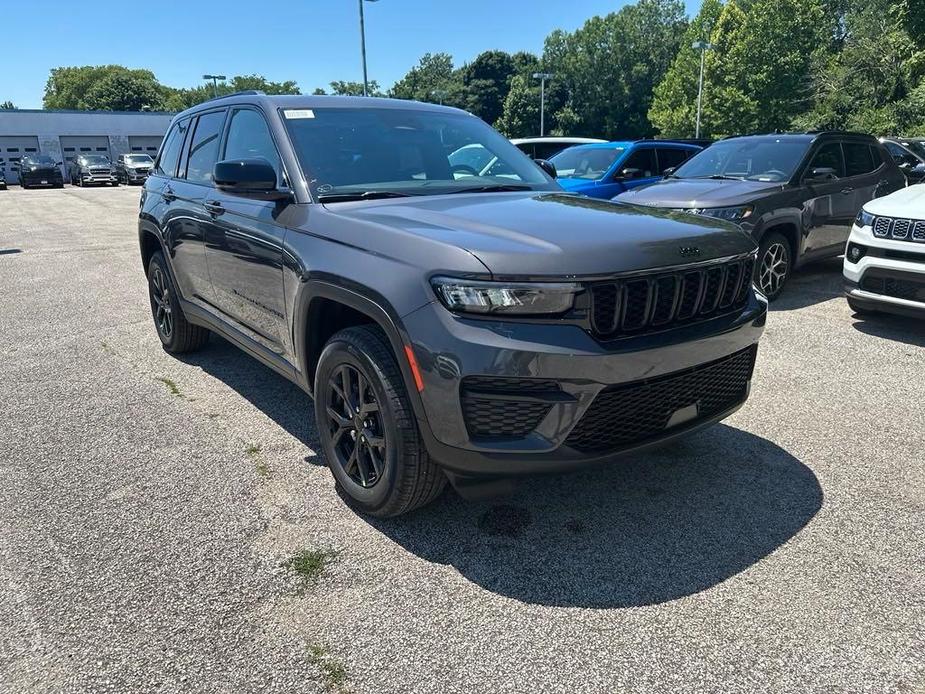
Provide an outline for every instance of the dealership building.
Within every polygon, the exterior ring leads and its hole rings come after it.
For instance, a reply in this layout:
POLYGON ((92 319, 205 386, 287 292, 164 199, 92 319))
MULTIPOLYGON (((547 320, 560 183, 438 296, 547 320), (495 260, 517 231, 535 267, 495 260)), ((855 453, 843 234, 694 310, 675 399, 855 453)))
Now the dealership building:
POLYGON ((46 154, 63 163, 62 167, 66 178, 67 162, 81 153, 103 154, 113 160, 120 154, 133 153, 146 153, 154 156, 173 116, 171 113, 150 112, 70 111, 23 110, 0 110, 0 171, 4 172, 8 183, 18 183, 19 160, 26 155, 36 153, 46 154))

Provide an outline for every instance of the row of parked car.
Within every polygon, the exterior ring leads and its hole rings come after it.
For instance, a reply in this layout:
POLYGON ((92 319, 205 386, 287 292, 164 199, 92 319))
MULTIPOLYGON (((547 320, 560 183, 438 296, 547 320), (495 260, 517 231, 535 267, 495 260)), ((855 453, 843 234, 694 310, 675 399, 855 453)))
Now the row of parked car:
POLYGON ((925 307, 925 282, 899 286, 894 273, 925 260, 925 210, 917 211, 918 192, 882 143, 870 136, 836 131, 731 137, 703 149, 696 143, 655 141, 559 143, 507 140, 477 118, 453 108, 380 99, 272 95, 244 92, 201 104, 175 116, 141 197, 137 230, 154 326, 165 351, 179 353, 202 349, 216 332, 312 394, 320 446, 343 497, 365 513, 391 517, 434 500, 448 481, 464 494, 499 486, 511 475, 561 470, 642 450, 707 427, 734 412, 747 398, 769 299, 780 295, 794 265, 841 252, 854 221, 846 264, 853 263, 852 305, 863 311, 874 292, 892 308, 904 308, 912 299, 890 295, 912 286, 925 307), (900 215, 889 201, 905 194, 908 207, 900 215), (896 267, 873 270, 881 259, 896 267), (575 144, 559 152, 550 151, 555 144, 575 144))
MULTIPOLYGON (((145 182, 153 164, 153 159, 147 154, 119 154, 114 165, 107 156, 98 154, 79 154, 67 162, 67 166, 48 155, 42 154, 28 154, 21 159, 19 173, 20 184, 23 189, 43 187, 63 187, 66 178, 61 168, 66 168, 68 180, 75 186, 138 184, 145 182)), ((7 185, 3 171, 0 169, 0 189, 6 189, 7 185)))

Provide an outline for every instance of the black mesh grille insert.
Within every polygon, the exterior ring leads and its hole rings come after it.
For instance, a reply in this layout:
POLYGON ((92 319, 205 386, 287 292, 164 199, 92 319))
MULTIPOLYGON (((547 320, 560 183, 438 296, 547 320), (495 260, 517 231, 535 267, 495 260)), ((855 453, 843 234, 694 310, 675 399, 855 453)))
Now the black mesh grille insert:
POLYGON ((538 379, 526 379, 484 376, 471 376, 464 379, 462 385, 462 408, 468 432, 473 438, 492 439, 514 439, 526 437, 537 427, 550 410, 552 403, 531 399, 543 395, 560 391, 557 381, 538 379))
POLYGON ((753 346, 721 360, 676 374, 669 375, 648 381, 609 387, 600 392, 567 439, 566 445, 584 453, 601 453, 614 451, 658 437, 666 432, 666 427, 677 410, 697 405, 696 418, 682 422, 688 425, 727 410, 745 399, 754 364, 757 348, 753 346))
POLYGON ((876 269, 867 271, 861 283, 861 288, 874 293, 912 301, 925 302, 925 279, 911 274, 903 276, 892 276, 882 275, 876 269))
POLYGON ((591 285, 592 309, 592 331, 596 336, 606 339, 664 329, 689 321, 704 320, 722 313, 740 309, 747 301, 754 261, 748 258, 697 269, 652 275, 591 285))

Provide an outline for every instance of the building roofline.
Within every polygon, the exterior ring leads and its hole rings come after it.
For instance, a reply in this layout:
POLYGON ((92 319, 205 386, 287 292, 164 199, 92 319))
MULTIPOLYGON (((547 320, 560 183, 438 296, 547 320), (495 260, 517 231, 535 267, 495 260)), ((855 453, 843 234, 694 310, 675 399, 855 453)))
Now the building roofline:
POLYGON ((67 114, 84 114, 107 115, 145 115, 174 116, 177 112, 159 111, 120 111, 98 110, 62 109, 25 109, 18 108, 14 109, 0 109, 0 115, 8 113, 30 113, 67 114))

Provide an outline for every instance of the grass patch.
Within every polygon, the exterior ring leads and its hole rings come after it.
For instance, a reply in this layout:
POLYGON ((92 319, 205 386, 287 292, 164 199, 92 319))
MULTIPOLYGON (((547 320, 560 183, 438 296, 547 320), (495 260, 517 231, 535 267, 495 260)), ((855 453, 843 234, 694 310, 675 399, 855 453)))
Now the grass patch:
POLYGON ((262 459, 258 459, 256 466, 256 471, 258 475, 264 478, 269 478, 271 474, 271 470, 267 463, 262 459))
POLYGON ((106 352, 112 355, 116 355, 116 351, 106 342, 102 340, 101 345, 102 349, 106 352))
POLYGON ((155 380, 159 381, 166 385, 171 395, 178 397, 183 397, 183 395, 176 383, 176 382, 169 378, 163 377, 157 377, 155 380))
POLYGON ((256 457, 261 451, 261 446, 257 444, 248 444, 245 449, 245 453, 250 457, 256 457))
POLYGON ((311 644, 308 649, 310 662, 319 669, 328 691, 344 692, 347 679, 347 673, 344 664, 338 659, 324 646, 320 644, 311 644))
POLYGON ((316 582, 328 565, 334 561, 337 555, 336 550, 329 549, 302 550, 286 562, 286 566, 296 573, 301 578, 303 590, 316 582))

